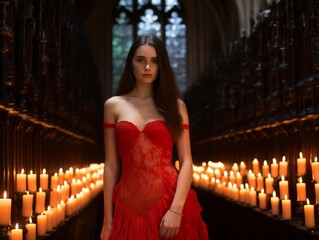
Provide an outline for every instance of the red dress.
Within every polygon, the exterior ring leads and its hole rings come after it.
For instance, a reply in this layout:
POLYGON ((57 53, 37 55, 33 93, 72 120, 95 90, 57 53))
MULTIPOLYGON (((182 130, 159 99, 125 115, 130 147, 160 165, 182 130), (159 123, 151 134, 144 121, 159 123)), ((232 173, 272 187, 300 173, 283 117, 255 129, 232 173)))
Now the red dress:
MULTIPOLYGON (((133 123, 126 121, 121 121, 116 124, 103 124, 107 128, 115 127, 117 145, 120 155, 122 165, 120 182, 116 185, 114 192, 114 215, 111 232, 109 240, 160 240, 159 232, 159 228, 161 220, 170 207, 176 188, 177 183, 178 171, 172 163, 172 148, 173 144, 171 135, 164 121, 160 120, 156 120, 148 123, 141 131, 133 123)), ((208 240, 208 235, 207 228, 200 215, 201 208, 197 200, 196 192, 191 188, 188 195, 183 210, 183 215, 180 228, 177 236, 171 240, 208 240)))

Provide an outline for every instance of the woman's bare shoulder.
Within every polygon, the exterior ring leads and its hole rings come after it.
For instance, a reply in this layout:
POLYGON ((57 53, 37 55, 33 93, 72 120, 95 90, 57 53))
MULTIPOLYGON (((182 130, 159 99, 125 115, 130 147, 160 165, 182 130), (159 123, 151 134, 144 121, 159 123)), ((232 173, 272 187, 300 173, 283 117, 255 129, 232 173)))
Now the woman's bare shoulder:
POLYGON ((114 96, 112 97, 111 97, 105 101, 104 106, 107 107, 114 107, 119 104, 121 104, 124 100, 125 99, 121 96, 114 96))

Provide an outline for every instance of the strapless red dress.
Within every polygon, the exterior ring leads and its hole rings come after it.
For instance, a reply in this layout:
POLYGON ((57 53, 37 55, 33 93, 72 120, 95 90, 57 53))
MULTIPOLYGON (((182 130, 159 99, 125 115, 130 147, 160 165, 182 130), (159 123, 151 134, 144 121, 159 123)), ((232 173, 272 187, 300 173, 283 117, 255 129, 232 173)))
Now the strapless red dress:
MULTIPOLYGON (((122 165, 120 181, 116 186, 114 192, 114 216, 109 240, 160 240, 159 229, 161 220, 170 207, 176 188, 178 175, 178 171, 172 163, 172 150, 173 144, 171 135, 164 121, 160 120, 156 120, 148 123, 143 129, 138 129, 133 123, 126 121, 121 121, 116 124, 103 124, 107 128, 114 127, 116 132, 116 139, 122 165)), ((183 215, 180 228, 177 236, 172 240, 208 240, 208 232, 205 224, 200 215, 201 208, 194 190, 190 189, 188 196, 183 209, 183 215)))

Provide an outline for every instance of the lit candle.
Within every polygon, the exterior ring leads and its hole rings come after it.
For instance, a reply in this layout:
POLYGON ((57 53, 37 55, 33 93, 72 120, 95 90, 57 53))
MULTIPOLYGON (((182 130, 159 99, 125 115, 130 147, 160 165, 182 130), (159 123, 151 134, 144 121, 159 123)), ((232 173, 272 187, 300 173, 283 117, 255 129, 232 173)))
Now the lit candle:
POLYGON ((262 175, 260 174, 262 173, 258 173, 257 180, 257 191, 259 191, 264 188, 264 179, 262 175))
POLYGON ((32 219, 30 216, 29 221, 28 225, 27 223, 26 226, 27 231, 26 236, 26 240, 36 240, 36 224, 34 223, 32 223, 32 219))
POLYGON ((287 195, 289 198, 289 192, 288 181, 286 180, 285 179, 283 175, 282 174, 282 179, 283 180, 279 181, 279 183, 280 199, 283 200, 281 199, 285 199, 285 195, 287 195))
POLYGON ((58 175, 59 179, 58 183, 59 185, 63 185, 64 179, 64 173, 62 168, 59 169, 59 174, 58 175))
POLYGON ((250 192, 249 193, 250 205, 254 207, 257 205, 256 192, 254 189, 255 188, 251 188, 250 192))
POLYGON ((307 228, 311 228, 315 227, 315 223, 314 210, 314 205, 312 205, 309 203, 309 199, 307 197, 307 203, 308 204, 304 205, 304 211, 305 225, 307 228))
POLYGON ((44 190, 48 190, 48 173, 47 175, 46 170, 44 167, 43 172, 44 173, 40 174, 40 186, 42 189, 42 190, 46 191, 44 190))
POLYGON ((45 209, 45 204, 46 192, 43 192, 41 188, 39 188, 39 190, 36 194, 36 203, 35 212, 38 214, 42 213, 45 209))
POLYGON ((236 174, 236 182, 237 186, 240 186, 242 183, 242 177, 240 173, 238 171, 236 174))
POLYGON ((36 192, 37 190, 37 185, 36 176, 37 178, 36 173, 35 175, 31 169, 30 174, 27 175, 28 183, 28 191, 31 192, 36 192))
POLYGON ((279 199, 276 195, 276 193, 277 192, 273 191, 273 196, 271 198, 271 206, 272 214, 274 215, 278 215, 279 213, 279 199))
POLYGON ((56 188, 50 192, 50 206, 52 207, 56 207, 58 202, 58 193, 56 189, 56 188))
POLYGON ((300 182, 296 184, 297 186, 297 201, 306 201, 306 183, 304 183, 303 184, 302 179, 300 176, 299 181, 300 182))
POLYGON ((297 160, 297 174, 300 175, 305 175, 306 173, 306 158, 303 157, 302 152, 300 152, 299 157, 297 160))
POLYGON ((236 175, 239 169, 238 164, 236 163, 234 163, 232 167, 232 170, 234 173, 236 175))
POLYGON ((43 213, 37 216, 37 236, 45 236, 46 234, 46 223, 47 217, 43 213))
POLYGON ((252 163, 252 166, 253 172, 256 176, 259 172, 259 161, 255 158, 252 163))
POLYGON ((314 162, 311 163, 312 172, 313 180, 317 182, 319 182, 319 162, 317 161, 317 157, 315 157, 314 162))
POLYGON ((57 188, 59 178, 57 173, 56 173, 52 176, 51 177, 51 189, 53 190, 57 188))
POLYGON ((263 177, 267 178, 266 177, 268 176, 269 172, 269 168, 268 164, 266 160, 264 160, 262 168, 262 173, 263 177))
POLYGON ((32 215, 33 209, 33 194, 29 194, 29 192, 25 192, 27 193, 22 196, 22 216, 24 217, 28 217, 32 215))
POLYGON ((287 163, 286 158, 284 155, 282 158, 282 161, 279 162, 279 176, 282 176, 287 177, 288 175, 288 161, 287 163))
POLYGON ((246 201, 246 196, 245 192, 246 190, 243 184, 240 185, 239 194, 239 201, 243 203, 247 202, 246 201))
POLYGON ((278 177, 278 164, 275 158, 273 158, 273 161, 271 165, 271 176, 274 178, 278 177))
POLYGON ((282 201, 282 215, 283 219, 288 220, 292 219, 291 218, 291 200, 289 199, 288 198, 286 194, 285 197, 282 201))
POLYGON ((262 209, 266 209, 267 205, 267 196, 264 192, 264 189, 261 189, 261 191, 258 195, 259 203, 259 208, 262 209))
POLYGON ((23 230, 21 229, 19 229, 18 222, 15 227, 16 228, 11 230, 11 234, 10 239, 13 240, 22 240, 23 238, 23 230))
POLYGON ((4 198, 2 199, 0 199, 0 226, 9 226, 11 223, 11 208, 12 200, 8 198, 7 199, 7 194, 5 190, 3 197, 4 195, 4 198))
POLYGON ((45 212, 46 217, 47 215, 46 227, 46 231, 49 232, 53 230, 53 211, 52 211, 50 206, 48 206, 48 208, 45 212))
POLYGON ((20 174, 19 172, 17 175, 17 180, 16 191, 19 192, 25 192, 26 190, 26 174, 24 173, 24 169, 22 169, 20 174))
POLYGON ((267 178, 265 178, 265 184, 266 194, 270 195, 273 191, 273 184, 274 180, 269 173, 267 178))
POLYGON ((242 176, 246 175, 246 166, 244 162, 242 161, 241 160, 240 167, 240 173, 242 176))
POLYGON ((250 172, 247 177, 248 177, 248 183, 250 187, 256 188, 256 177, 254 173, 250 172))

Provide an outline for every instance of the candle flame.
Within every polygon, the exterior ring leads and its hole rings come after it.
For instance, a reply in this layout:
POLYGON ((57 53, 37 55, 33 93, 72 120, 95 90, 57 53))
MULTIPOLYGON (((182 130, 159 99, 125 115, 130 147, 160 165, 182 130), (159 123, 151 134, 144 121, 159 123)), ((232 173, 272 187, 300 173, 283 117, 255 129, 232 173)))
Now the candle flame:
POLYGON ((40 186, 39 191, 40 192, 42 192, 42 188, 40 186))
POLYGON ((251 187, 251 191, 253 192, 255 190, 254 187, 251 187))
POLYGON ((268 178, 271 178, 271 174, 269 172, 268 174, 268 178))
POLYGON ((314 160, 315 162, 319 161, 317 159, 317 155, 314 160))
POLYGON ((7 197, 7 193, 8 192, 4 191, 4 196, 3 194, 5 200, 7 197))
POLYGON ((285 194, 285 200, 289 199, 288 198, 287 194, 285 194))
POLYGON ((299 154, 300 159, 301 158, 303 158, 303 155, 301 151, 299 154))
POLYGON ((254 158, 253 162, 258 162, 257 158, 254 158))
POLYGON ((43 174, 46 174, 46 169, 44 167, 43 172, 43 174))
POLYGON ((286 157, 284 155, 282 158, 282 161, 286 161, 286 157))
POLYGON ((268 165, 267 161, 265 160, 264 159, 263 165, 266 166, 268 165))
POLYGON ((242 160, 240 164, 241 166, 245 166, 245 164, 242 160))
POLYGON ((63 169, 61 167, 59 170, 59 173, 63 173, 63 169))
POLYGON ((302 177, 299 178, 299 183, 302 183, 302 177))
POLYGON ((264 193, 264 189, 262 187, 261 192, 262 193, 264 193))
POLYGON ((277 192, 273 191, 273 197, 276 197, 276 193, 277 192))
POLYGON ((24 169, 22 169, 21 172, 21 174, 24 174, 24 169))
POLYGON ((286 180, 285 179, 283 175, 281 177, 282 181, 286 180))
POLYGON ((311 204, 310 203, 309 199, 307 197, 307 205, 311 204))
POLYGON ((51 209, 50 205, 49 207, 48 205, 48 211, 52 210, 51 209))
POLYGON ((277 162, 277 161, 274 157, 273 159, 273 164, 276 164, 277 162))
POLYGON ((18 223, 16 223, 15 228, 15 229, 19 229, 19 227, 18 223))
POLYGON ((57 177, 58 175, 59 174, 55 173, 54 176, 57 177))
POLYGON ((32 219, 30 215, 29 220, 30 225, 32 223, 32 219))

